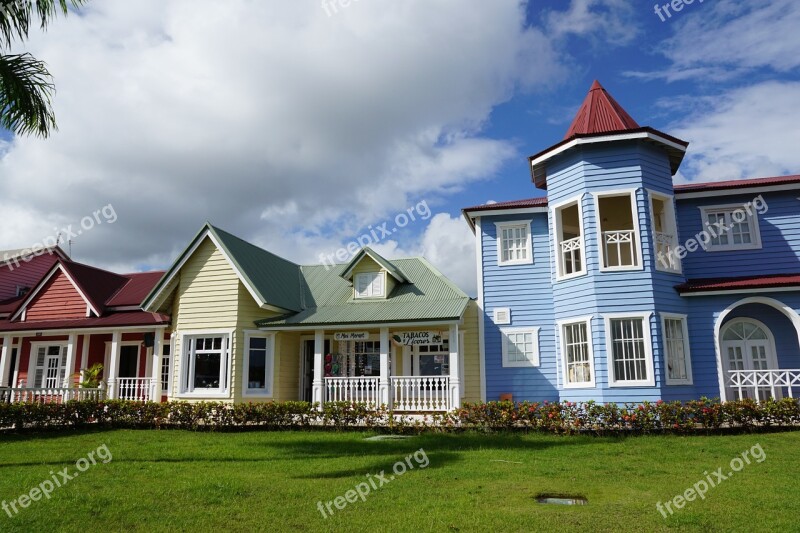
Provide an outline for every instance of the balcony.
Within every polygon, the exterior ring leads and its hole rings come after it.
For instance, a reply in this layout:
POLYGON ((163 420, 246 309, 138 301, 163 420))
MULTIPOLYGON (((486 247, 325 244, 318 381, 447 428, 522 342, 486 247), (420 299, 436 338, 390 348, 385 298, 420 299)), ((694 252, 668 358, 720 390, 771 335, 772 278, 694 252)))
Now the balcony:
POLYGON ((637 266, 637 258, 635 250, 636 236, 636 232, 632 230, 625 230, 621 231, 606 231, 602 233, 604 246, 604 267, 609 269, 620 268, 633 267, 637 266))
POLYGON ((583 250, 581 236, 560 242, 563 270, 563 276, 569 276, 581 272, 583 268, 583 250))
POLYGON ((794 369, 783 369, 779 370, 738 370, 728 371, 728 387, 734 392, 734 399, 752 398, 759 402, 770 398, 779 399, 786 397, 795 398, 795 392, 800 392, 800 370, 794 369))

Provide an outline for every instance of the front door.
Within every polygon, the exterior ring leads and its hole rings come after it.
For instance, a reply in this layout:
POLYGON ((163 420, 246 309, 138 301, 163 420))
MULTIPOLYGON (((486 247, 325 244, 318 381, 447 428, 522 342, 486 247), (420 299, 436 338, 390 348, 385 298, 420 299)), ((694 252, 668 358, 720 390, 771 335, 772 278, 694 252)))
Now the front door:
POLYGON ((61 358, 61 354, 51 355, 48 354, 45 364, 45 374, 44 387, 49 389, 56 388, 60 388, 62 384, 60 379, 61 371, 60 373, 61 358))
MULTIPOLYGON (((749 319, 736 319, 726 325, 722 332, 722 350, 726 360, 726 371, 737 370, 752 371, 777 369, 777 359, 774 349, 774 344, 770 330, 763 324, 757 321, 749 319)), ((758 399, 764 400, 772 396, 771 387, 758 387, 758 399)), ((742 390, 741 398, 754 398, 756 393, 752 386, 742 390)), ((728 391, 728 398, 740 398, 738 387, 730 387, 728 391)), ((778 398, 782 396, 780 388, 775 390, 778 398)))
POLYGON ((120 347, 120 352, 118 376, 120 378, 133 378, 138 377, 138 373, 139 345, 124 345, 120 347))

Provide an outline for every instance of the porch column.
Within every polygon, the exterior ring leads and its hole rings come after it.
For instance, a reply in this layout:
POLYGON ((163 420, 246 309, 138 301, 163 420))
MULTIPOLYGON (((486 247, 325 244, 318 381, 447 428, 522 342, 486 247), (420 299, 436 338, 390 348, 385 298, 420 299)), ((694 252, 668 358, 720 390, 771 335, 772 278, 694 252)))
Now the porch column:
POLYGON ((322 411, 322 406, 325 400, 324 395, 325 392, 324 387, 323 371, 324 367, 324 330, 316 330, 314 340, 314 369, 312 385, 312 403, 318 403, 318 409, 322 411))
POLYGON ((380 328, 380 367, 379 390, 379 403, 390 407, 390 391, 389 368, 389 355, 390 351, 389 332, 388 328, 380 328))
POLYGON ((451 409, 456 409, 461 407, 461 397, 460 368, 459 353, 460 349, 459 342, 459 329, 458 325, 451 325, 449 331, 449 347, 450 351, 449 358, 451 401, 451 409))
MULTIPOLYGON (((7 386, 9 377, 10 377, 11 367, 12 343, 13 337, 9 335, 2 336, 2 352, 0 352, 0 388, 7 386)), ((15 384, 11 383, 12 387, 15 384)))
POLYGON ((75 355, 77 344, 77 334, 71 333, 68 338, 66 360, 66 365, 64 382, 62 384, 62 388, 71 388, 74 383, 73 378, 75 362, 75 355))
MULTIPOLYGON (((85 378, 85 370, 87 369, 88 361, 89 346, 90 342, 91 335, 82 335, 82 350, 80 364, 79 366, 80 370, 80 382, 83 382, 85 378)), ((79 387, 81 386, 79 383, 79 387)))
POLYGON ((112 340, 111 342, 107 383, 107 399, 114 399, 116 396, 116 385, 118 370, 118 364, 120 352, 121 333, 118 331, 114 331, 112 335, 112 340))
POLYGON ((163 331, 156 329, 152 355, 152 372, 150 392, 150 401, 160 403, 162 395, 161 366, 162 365, 161 360, 163 349, 163 331))

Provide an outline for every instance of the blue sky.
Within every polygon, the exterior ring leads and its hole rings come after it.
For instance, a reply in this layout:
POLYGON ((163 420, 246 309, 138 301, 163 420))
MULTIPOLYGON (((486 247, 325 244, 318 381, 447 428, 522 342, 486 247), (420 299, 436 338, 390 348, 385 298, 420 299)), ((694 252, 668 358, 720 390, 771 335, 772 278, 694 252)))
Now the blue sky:
POLYGON ((233 0, 223 3, 201 0, 91 1, 80 15, 57 21, 45 34, 35 33, 24 48, 49 64, 58 88, 55 105, 60 131, 48 139, 0 137, 0 205, 6 221, 0 231, 0 249, 33 246, 107 205, 118 215, 114 223, 98 224, 73 239, 73 258, 119 271, 165 268, 206 220, 297 262, 310 263, 424 201, 432 215, 408 225, 374 245, 387 258, 423 254, 469 293, 475 292, 474 240, 459 211, 466 206, 540 195, 530 180, 525 158, 559 141, 595 78, 640 122, 692 142, 677 181, 708 181, 800 173, 800 152, 796 148, 800 118, 800 4, 791 0, 763 2, 696 0, 662 23, 651 3, 622 0, 579 0, 520 3, 516 0, 465 3, 461 0, 357 0, 342 8, 341 0, 233 0))

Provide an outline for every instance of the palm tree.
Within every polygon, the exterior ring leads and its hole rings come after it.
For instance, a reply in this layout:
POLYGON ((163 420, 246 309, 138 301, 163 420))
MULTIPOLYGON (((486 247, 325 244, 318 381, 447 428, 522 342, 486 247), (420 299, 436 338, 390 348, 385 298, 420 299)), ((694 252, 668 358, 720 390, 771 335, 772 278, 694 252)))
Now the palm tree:
POLYGON ((29 53, 15 54, 6 53, 15 40, 24 41, 28 38, 34 15, 39 18, 41 30, 45 30, 51 21, 59 15, 67 15, 70 6, 78 8, 89 0, 0 0, 0 125, 18 135, 26 135, 33 134, 45 138, 57 127, 51 101, 55 88, 52 78, 44 62, 38 60, 29 53))

